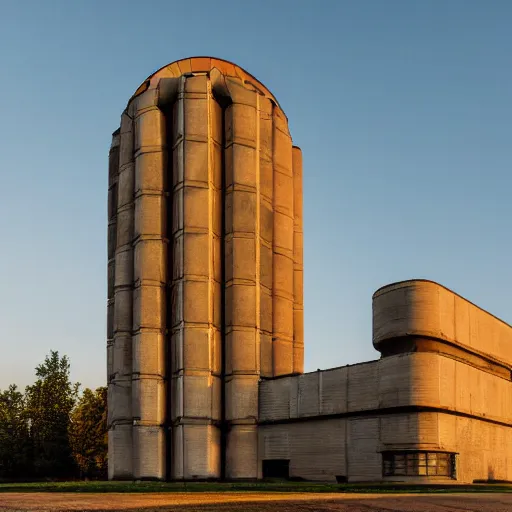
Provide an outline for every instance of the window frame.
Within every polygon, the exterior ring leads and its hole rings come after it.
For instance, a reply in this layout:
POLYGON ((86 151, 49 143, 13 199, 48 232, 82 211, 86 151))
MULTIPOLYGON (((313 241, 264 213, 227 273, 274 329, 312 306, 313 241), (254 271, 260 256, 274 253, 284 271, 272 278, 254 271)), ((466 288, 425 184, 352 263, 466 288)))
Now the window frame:
POLYGON ((441 451, 415 450, 387 450, 382 452, 382 473, 383 477, 442 477, 456 480, 457 454, 453 452, 441 451))

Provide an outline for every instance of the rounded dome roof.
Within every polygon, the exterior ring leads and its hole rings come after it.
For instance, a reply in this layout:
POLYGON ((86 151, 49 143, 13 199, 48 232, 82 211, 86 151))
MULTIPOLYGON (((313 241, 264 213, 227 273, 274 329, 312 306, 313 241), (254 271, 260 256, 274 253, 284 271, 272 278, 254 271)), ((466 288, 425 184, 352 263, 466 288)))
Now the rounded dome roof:
POLYGON ((279 105, 277 100, 267 87, 252 75, 239 66, 229 61, 212 57, 202 56, 197 56, 178 60, 162 67, 147 78, 137 89, 131 99, 132 99, 146 90, 155 87, 160 78, 166 78, 179 77, 185 74, 192 73, 208 73, 215 68, 219 70, 222 74, 239 79, 244 83, 248 83, 252 85, 268 98, 279 105))

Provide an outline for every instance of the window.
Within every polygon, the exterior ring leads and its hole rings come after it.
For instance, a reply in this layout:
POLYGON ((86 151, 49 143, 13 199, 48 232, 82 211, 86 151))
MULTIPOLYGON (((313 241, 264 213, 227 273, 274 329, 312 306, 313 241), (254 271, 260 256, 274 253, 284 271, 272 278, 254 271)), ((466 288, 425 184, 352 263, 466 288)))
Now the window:
POLYGON ((441 476, 456 479, 456 462, 454 453, 440 452, 410 451, 405 451, 401 452, 382 452, 383 468, 383 476, 441 476))

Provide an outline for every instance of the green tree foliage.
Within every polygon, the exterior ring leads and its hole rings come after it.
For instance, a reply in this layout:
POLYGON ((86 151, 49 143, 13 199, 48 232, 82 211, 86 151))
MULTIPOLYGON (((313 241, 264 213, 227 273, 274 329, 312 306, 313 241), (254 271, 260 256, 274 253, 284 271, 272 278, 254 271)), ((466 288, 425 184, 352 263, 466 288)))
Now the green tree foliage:
POLYGON ((30 470, 31 458, 28 426, 27 422, 24 397, 22 393, 18 391, 17 386, 13 384, 6 390, 0 393, 0 477, 4 477, 9 476, 18 478, 22 477, 26 472, 30 470))
POLYGON ((14 384, 4 391, 0 391, 0 480, 61 479, 72 479, 80 476, 94 478, 106 478, 107 458, 107 390, 103 387, 94 391, 86 389, 80 398, 78 394, 79 384, 70 382, 70 363, 66 356, 60 357, 58 352, 52 351, 36 369, 36 380, 33 385, 27 386, 23 394, 14 384))
POLYGON ((89 387, 85 389, 72 413, 69 428, 69 439, 74 459, 80 469, 81 476, 93 478, 105 477, 107 470, 107 387, 101 387, 93 391, 89 387))
POLYGON ((60 357, 57 351, 51 351, 43 363, 36 368, 36 381, 32 386, 27 386, 25 394, 26 413, 28 420, 33 452, 33 468, 35 476, 67 478, 74 476, 76 469, 69 444, 68 431, 71 413, 77 400, 79 384, 70 382, 70 365, 67 356, 60 357))

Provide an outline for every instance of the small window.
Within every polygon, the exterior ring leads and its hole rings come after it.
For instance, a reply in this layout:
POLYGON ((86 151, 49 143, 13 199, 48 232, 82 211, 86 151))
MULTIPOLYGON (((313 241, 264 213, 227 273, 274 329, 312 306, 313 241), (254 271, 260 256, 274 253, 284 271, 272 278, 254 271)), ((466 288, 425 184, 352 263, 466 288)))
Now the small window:
POLYGON ((454 453, 442 452, 407 451, 405 452, 382 452, 383 470, 383 476, 440 476, 456 479, 456 459, 454 453))

